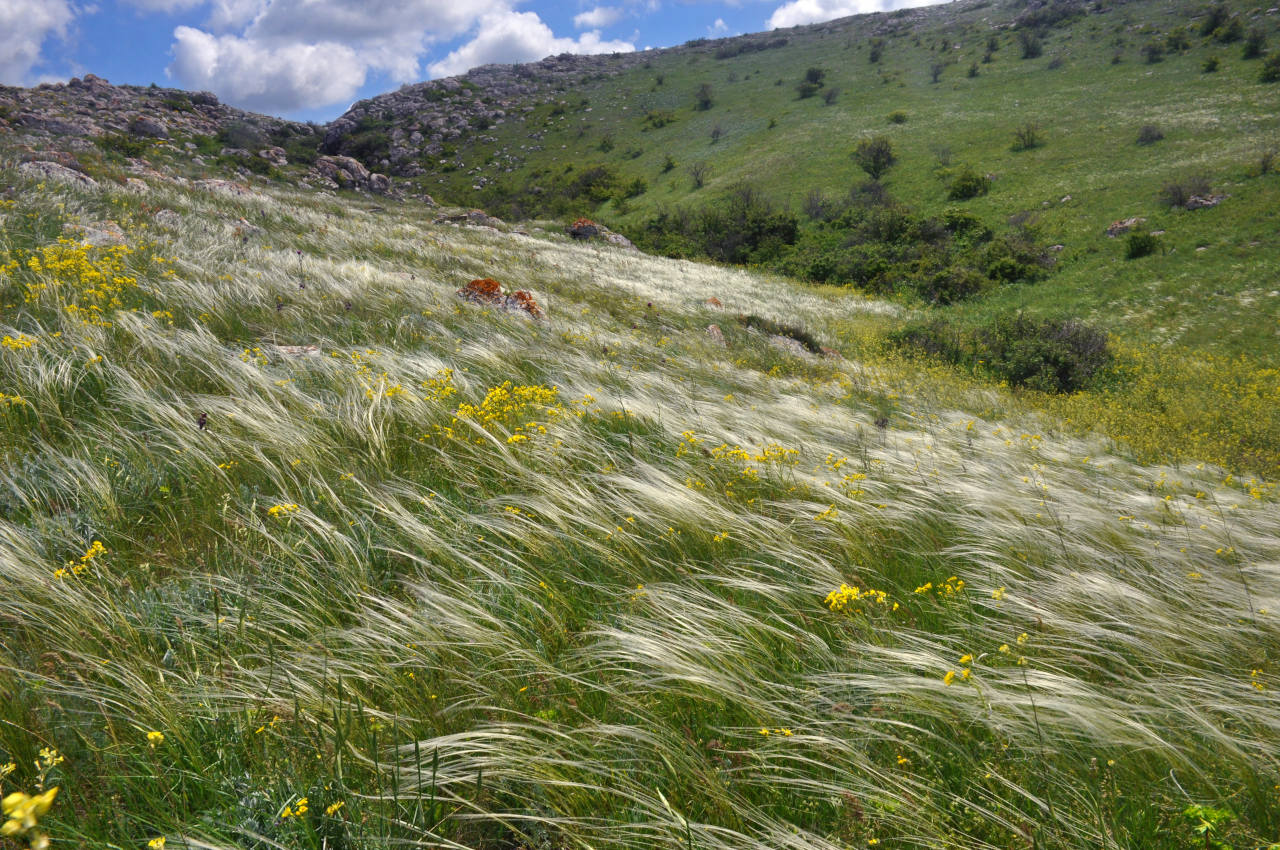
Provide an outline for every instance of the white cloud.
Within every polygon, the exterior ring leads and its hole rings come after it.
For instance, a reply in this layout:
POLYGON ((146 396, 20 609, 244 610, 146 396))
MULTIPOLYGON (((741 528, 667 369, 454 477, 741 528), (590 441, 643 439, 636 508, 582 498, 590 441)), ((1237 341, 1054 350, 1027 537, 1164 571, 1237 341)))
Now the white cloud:
POLYGON ((202 4, 206 0, 127 0, 128 4, 144 11, 153 12, 171 13, 191 8, 202 4))
POLYGON ((714 36, 721 35, 728 32, 729 27, 722 18, 717 18, 713 24, 708 29, 708 34, 714 36))
POLYGON ((789 27, 826 21, 850 15, 891 11, 896 9, 938 4, 946 0, 793 0, 777 8, 769 18, 768 25, 770 29, 789 27))
POLYGON ((46 39, 51 35, 64 36, 73 14, 67 0, 0 0, 0 83, 22 84, 33 67, 40 61, 42 48, 46 39))
POLYGON ((258 111, 281 112, 351 99, 365 81, 367 65, 350 46, 329 42, 313 44, 288 43, 278 44, 230 35, 216 36, 191 27, 181 26, 175 30, 174 61, 167 70, 187 87, 211 90, 231 103, 258 111))
POLYGON ((475 38, 452 52, 442 60, 431 65, 429 71, 433 78, 460 74, 476 66, 493 63, 513 63, 537 60, 560 53, 591 54, 613 52, 631 52, 636 49, 633 43, 619 40, 609 41, 602 40, 599 32, 594 30, 584 33, 577 39, 556 37, 549 27, 533 12, 506 11, 486 14, 480 19, 475 38))
POLYGON ((576 15, 573 20, 576 29, 599 29, 607 27, 621 19, 623 11, 620 7, 598 6, 590 10, 576 15))

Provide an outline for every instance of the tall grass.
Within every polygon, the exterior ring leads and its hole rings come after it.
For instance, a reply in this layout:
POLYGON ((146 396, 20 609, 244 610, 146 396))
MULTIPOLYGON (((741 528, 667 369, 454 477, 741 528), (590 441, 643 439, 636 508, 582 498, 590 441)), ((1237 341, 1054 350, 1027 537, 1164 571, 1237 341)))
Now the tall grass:
POLYGON ((1203 844, 1188 806, 1230 810, 1216 834, 1241 846, 1265 844, 1280 832, 1276 650, 1280 552, 1272 491, 1211 466, 1149 467, 1029 414, 1000 394, 873 357, 834 361, 785 354, 704 302, 798 323, 830 341, 893 310, 751 274, 538 238, 433 226, 400 204, 378 211, 282 190, 241 202, 157 182, 144 196, 29 186, 4 215, 3 335, 33 340, 0 349, 0 444, 4 451, 0 562, 0 763, 14 762, 2 790, 62 789, 42 825, 56 840, 88 846, 293 847, 1189 847, 1203 844), (127 223, 130 253, 64 246, 65 268, 39 262, 63 218, 127 223), (465 303, 452 293, 474 276, 537 292, 550 317, 536 322, 465 303), (174 231, 150 224, 157 206, 185 214, 174 231), (56 748, 66 761, 39 772, 39 749, 56 748), (722 349, 704 331, 715 321, 730 344, 722 349))

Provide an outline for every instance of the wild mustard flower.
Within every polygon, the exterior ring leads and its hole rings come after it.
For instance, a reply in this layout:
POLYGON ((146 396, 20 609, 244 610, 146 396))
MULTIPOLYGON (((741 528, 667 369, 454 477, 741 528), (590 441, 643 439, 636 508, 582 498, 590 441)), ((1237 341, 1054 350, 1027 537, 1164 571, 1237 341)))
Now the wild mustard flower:
MULTIPOLYGON (((0 836, 7 837, 22 835, 37 826, 39 819, 48 812, 60 788, 55 787, 40 794, 31 795, 21 792, 14 792, 4 797, 0 804, 6 822, 0 826, 0 836)), ((40 839, 38 838, 32 841, 33 848, 40 839)))
POLYGON ((149 731, 146 736, 149 746, 154 749, 165 741, 165 736, 161 731, 149 731))
POLYGON ((345 801, 340 800, 333 803, 326 807, 325 812, 326 815, 331 817, 337 814, 337 812, 343 808, 345 804, 345 801))
POLYGON ((279 817, 283 819, 302 816, 309 810, 308 797, 300 797, 292 806, 287 804, 282 810, 279 817))
POLYGON ((270 516, 278 518, 288 518, 301 509, 297 503, 281 503, 271 506, 267 511, 270 516))
POLYGON ((163 850, 166 844, 166 840, 165 836, 158 836, 150 840, 147 843, 148 850, 163 850))

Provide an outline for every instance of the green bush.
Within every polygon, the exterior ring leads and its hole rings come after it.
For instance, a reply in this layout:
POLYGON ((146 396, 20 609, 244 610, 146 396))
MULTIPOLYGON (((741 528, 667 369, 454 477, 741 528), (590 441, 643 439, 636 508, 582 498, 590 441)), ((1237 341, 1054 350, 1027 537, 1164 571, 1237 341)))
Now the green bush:
POLYGON ((1268 83, 1280 81, 1280 53, 1274 53, 1265 62, 1259 74, 1259 81, 1268 83))
POLYGON ((1027 122, 1015 129, 1013 133, 1013 141, 1010 149, 1016 152, 1026 151, 1040 146, 1044 143, 1043 136, 1038 125, 1032 122, 1027 122))
POLYGON ((1138 231, 1129 234, 1126 243, 1126 259, 1132 260, 1144 257, 1152 254, 1159 250, 1159 240, 1157 236, 1146 232, 1138 231))
POLYGON ((110 133, 99 136, 94 139, 95 144, 104 151, 121 155, 126 157, 135 158, 144 155, 152 146, 148 140, 121 133, 110 133))
POLYGON ((1216 56, 1208 56, 1202 64, 1201 69, 1203 73, 1213 73, 1218 71, 1220 66, 1220 59, 1216 56))
POLYGON ((1144 45, 1140 50, 1140 52, 1147 64, 1154 64, 1163 61, 1164 55, 1164 47, 1160 42, 1152 41, 1144 45))
POLYGON ((1242 58, 1248 60, 1261 57, 1266 51, 1266 32, 1260 28, 1255 27, 1250 30, 1243 47, 1242 52, 1242 58))
POLYGON ((989 178, 978 173, 969 167, 965 167, 950 180, 947 196, 949 200, 958 201, 971 199, 989 193, 991 182, 989 178))
POLYGON ((1033 319, 1019 313, 997 317, 977 329, 963 330, 940 320, 909 325, 890 335, 890 343, 904 350, 920 352, 1007 382, 1011 386, 1051 393, 1074 393, 1093 385, 1113 360, 1106 333, 1073 319, 1033 319))
POLYGON ((859 141, 852 154, 855 161, 873 180, 878 180, 896 161, 889 138, 882 136, 877 136, 870 138, 865 138, 859 141))
POLYGON ((894 110, 888 114, 887 119, 891 124, 905 124, 908 120, 908 114, 903 110, 894 110))
POLYGON ((1163 132, 1155 125, 1144 125, 1139 131, 1137 136, 1136 143, 1143 146, 1152 144, 1164 138, 1163 132))

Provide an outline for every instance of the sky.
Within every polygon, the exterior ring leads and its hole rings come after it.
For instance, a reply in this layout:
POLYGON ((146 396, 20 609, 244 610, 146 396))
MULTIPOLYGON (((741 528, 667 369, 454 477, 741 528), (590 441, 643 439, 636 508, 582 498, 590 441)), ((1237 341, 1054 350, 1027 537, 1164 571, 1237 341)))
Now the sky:
POLYGON ((715 38, 818 22, 848 15, 930 4, 939 0, 519 0, 119 0, 0 0, 0 84, 31 85, 93 73, 116 84, 158 85, 215 92, 223 102, 250 110, 302 120, 328 121, 344 112, 354 101, 418 81, 456 75, 481 64, 535 61, 554 54, 626 52, 678 45, 695 38, 715 38))

